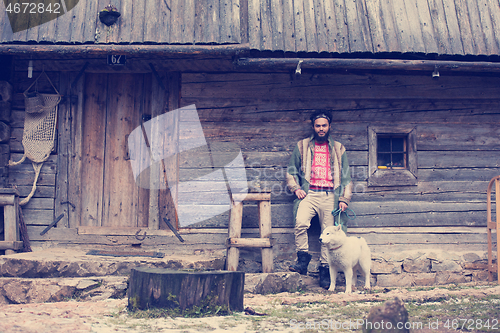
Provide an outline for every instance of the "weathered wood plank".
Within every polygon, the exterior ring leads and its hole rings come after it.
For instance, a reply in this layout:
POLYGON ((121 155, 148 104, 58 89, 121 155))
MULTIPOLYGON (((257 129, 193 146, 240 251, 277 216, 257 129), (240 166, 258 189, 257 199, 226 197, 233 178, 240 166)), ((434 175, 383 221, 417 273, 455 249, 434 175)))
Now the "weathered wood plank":
MULTIPOLYGON (((81 12, 76 16, 80 16, 78 23, 73 25, 74 29, 78 34, 77 34, 76 38, 73 38, 73 31, 71 35, 73 42, 95 42, 95 37, 97 24, 100 23, 97 13, 101 8, 97 7, 98 1, 88 0, 83 3, 85 5, 85 9, 83 13, 81 12)), ((78 8, 76 11, 78 12, 78 8)))
MULTIPOLYGON (((383 7, 382 2, 387 3, 383 0, 377 1, 367 1, 366 6, 368 17, 368 22, 374 47, 374 52, 387 52, 389 49, 387 42, 397 43, 397 40, 394 31, 393 26, 392 11, 383 12, 383 7), (387 38, 386 35, 391 36, 392 33, 392 37, 387 38)), ((391 49, 397 49, 396 47, 391 49)))
POLYGON ((282 1, 283 19, 282 17, 283 25, 284 52, 295 52, 295 23, 294 6, 293 1, 282 1))
POLYGON ((475 36, 472 34, 471 27, 471 23, 469 13, 467 6, 466 0, 455 0, 455 6, 459 28, 459 31, 463 46, 464 54, 467 55, 475 54, 477 51, 475 40, 475 36))
POLYGON ((75 94, 76 99, 71 99, 69 112, 68 116, 71 141, 68 147, 68 186, 68 200, 60 202, 61 206, 64 202, 69 207, 67 211, 69 227, 75 227, 81 224, 82 202, 81 198, 82 190, 82 163, 84 154, 82 150, 83 146, 83 123, 84 103, 86 75, 84 75, 76 82, 74 82, 74 86, 71 91, 75 94))
POLYGON ((328 33, 326 29, 326 14, 323 0, 314 0, 314 10, 316 26, 316 34, 317 48, 317 52, 329 52, 328 33))
POLYGON ((482 26, 481 19, 478 6, 478 2, 473 0, 465 0, 468 12, 468 18, 470 23, 471 29, 471 33, 474 37, 471 41, 475 49, 478 54, 489 54, 489 46, 487 46, 484 34, 482 30, 482 26))
POLYGON ((303 0, 304 10, 305 37, 306 39, 306 52, 318 52, 317 35, 317 28, 315 20, 315 9, 313 0, 303 0))
POLYGON ((428 151, 426 152, 418 152, 419 168, 450 168, 448 169, 457 168, 500 168, 500 161, 498 157, 498 152, 486 151, 474 152, 476 151, 458 151, 442 152, 444 151, 433 152, 428 151))
MULTIPOLYGON (((54 219, 53 210, 39 209, 23 209, 23 215, 27 226, 36 226, 41 225, 46 226, 53 222, 54 219)), ((30 235, 32 227, 27 228, 30 235)), ((66 227, 61 229, 67 229, 66 227)), ((43 230, 41 230, 37 233, 39 233, 43 230)), ((31 240, 31 235, 30 238, 31 240)))
POLYGON ((260 1, 256 0, 248 0, 248 10, 249 24, 248 28, 249 42, 251 48, 260 49, 261 45, 261 38, 260 19, 261 21, 260 12, 260 1))
POLYGON ((382 95, 387 99, 406 99, 410 98, 419 99, 481 99, 492 98, 497 99, 500 93, 500 79, 495 77, 483 77, 479 78, 469 77, 440 77, 439 81, 433 80, 430 76, 373 76, 369 75, 343 76, 341 81, 337 75, 324 74, 306 78, 301 76, 291 81, 289 74, 231 74, 221 75, 216 78, 211 75, 204 76, 197 74, 191 74, 193 79, 196 78, 200 81, 190 83, 189 88, 183 91, 183 98, 197 97, 244 98, 251 99, 265 91, 269 99, 284 99, 293 96, 307 96, 309 100, 325 99, 325 91, 329 91, 330 98, 339 99, 367 99, 374 98, 378 99, 382 95), (211 84, 207 87, 205 82, 208 77, 211 84))
POLYGON ((82 156, 81 183, 81 218, 80 225, 97 226, 101 225, 103 209, 102 204, 104 177, 103 169, 104 170, 106 123, 106 108, 108 79, 107 75, 101 75, 87 74, 85 85, 85 104, 83 116, 83 133, 82 156))
MULTIPOLYGON (((56 190, 55 196, 58 200, 55 200, 54 211, 55 215, 58 216, 62 213, 65 213, 65 218, 59 222, 59 226, 69 227, 69 221, 68 216, 69 204, 61 204, 64 202, 68 202, 68 182, 69 176, 68 172, 69 152, 69 146, 73 138, 71 138, 71 98, 67 98, 64 102, 59 104, 58 111, 58 124, 57 167, 56 190)), ((71 84, 76 77, 77 73, 69 73, 66 75, 62 75, 60 89, 62 94, 66 96, 71 96, 71 84)))
MULTIPOLYGON (((137 187, 127 157, 127 135, 140 125, 142 118, 144 76, 140 74, 132 75, 117 75, 109 75, 108 82, 106 126, 106 143, 104 157, 104 182, 103 205, 104 213, 101 224, 103 226, 142 226, 147 225, 147 212, 142 211, 149 206, 144 204, 143 200, 149 201, 145 197, 148 192, 137 187)), ((100 186, 100 182, 95 185, 100 186)))
MULTIPOLYGON (((271 5, 270 0, 261 0, 260 3, 260 19, 261 41, 261 48, 264 50, 273 50, 273 28, 272 24, 273 14, 271 10, 271 5)), ((278 15, 280 13, 275 13, 278 15)))
POLYGON ((412 50, 415 52, 416 48, 414 43, 415 43, 413 32, 410 24, 411 24, 409 17, 408 17, 405 5, 405 1, 401 0, 392 0, 393 8, 393 12, 395 23, 397 35, 397 40, 399 40, 402 50, 412 50))
POLYGON ((23 208, 29 210, 29 209, 36 210, 40 209, 45 210, 51 210, 51 212, 54 208, 54 198, 37 198, 33 197, 23 208))
MULTIPOLYGON (((457 11, 455 7, 455 1, 443 1, 444 9, 446 17, 446 22, 448 29, 451 47, 452 47, 450 51, 454 54, 458 54, 463 55, 464 53, 464 49, 460 32, 461 28, 458 22, 457 11)), ((465 43, 468 43, 468 40, 465 40, 465 43)))
MULTIPOLYGON (((135 43, 140 43, 144 41, 144 33, 145 15, 146 1, 139 1, 141 2, 134 1, 132 7, 132 16, 130 28, 131 32, 130 37, 130 42, 135 43)), ((171 33, 167 30, 168 31, 164 31, 165 35, 171 33)))
MULTIPOLYGON (((220 38, 220 42, 225 43, 232 42, 232 17, 233 19, 232 12, 232 0, 224 0, 219 2, 219 13, 218 17, 219 23, 220 38)), ((193 17, 194 19, 194 14, 193 17)))
POLYGON ((270 0, 270 8, 272 27, 272 50, 284 50, 285 46, 284 33, 284 9, 283 5, 282 0, 270 0))
POLYGON ((172 9, 171 16, 171 21, 172 27, 177 27, 172 29, 171 28, 170 39, 170 43, 183 43, 183 30, 185 29, 184 14, 185 5, 185 1, 178 0, 170 1, 170 8, 172 9))
POLYGON ((491 0, 487 0, 486 5, 490 11, 490 15, 492 24, 493 31, 496 43, 495 45, 500 48, 500 32, 499 34, 500 26, 500 12, 498 9, 497 3, 495 1, 491 0))
POLYGON ((306 29, 305 20, 305 15, 304 0, 293 0, 294 15, 295 37, 295 48, 296 52, 303 52, 307 51, 306 29))
POLYGON ((156 23, 157 27, 157 38, 156 42, 161 43, 170 43, 170 35, 172 27, 171 18, 171 9, 167 2, 159 0, 159 4, 157 8, 158 14, 159 14, 158 19, 156 23))
POLYGON ((346 16, 349 33, 349 48, 350 52, 373 52, 373 46, 369 31, 369 24, 367 18, 366 9, 363 1, 343 1, 346 9, 346 16))
MULTIPOLYGON (((21 185, 28 186, 32 186, 35 176, 34 172, 27 173, 21 172, 15 173, 11 172, 9 175, 9 184, 19 186, 17 185, 23 186, 21 185)), ((55 182, 56 174, 40 174, 38 181, 36 185, 55 186, 55 182)))
POLYGON ((145 5, 144 28, 144 42, 156 42, 162 34, 169 33, 164 31, 158 30, 159 27, 158 24, 163 18, 159 16, 163 13, 159 9, 160 5, 160 1, 156 0, 145 1, 145 5))
POLYGON ((220 14, 219 13, 220 5, 218 0, 206 0, 206 5, 208 9, 207 26, 204 28, 206 32, 206 40, 210 42, 214 42, 218 41, 220 37, 219 24, 218 19, 220 14))
POLYGON ((477 0, 477 8, 478 8, 481 25, 481 29, 482 33, 478 35, 484 37, 487 48, 487 54, 496 54, 500 51, 496 42, 494 27, 488 6, 488 0, 477 0))

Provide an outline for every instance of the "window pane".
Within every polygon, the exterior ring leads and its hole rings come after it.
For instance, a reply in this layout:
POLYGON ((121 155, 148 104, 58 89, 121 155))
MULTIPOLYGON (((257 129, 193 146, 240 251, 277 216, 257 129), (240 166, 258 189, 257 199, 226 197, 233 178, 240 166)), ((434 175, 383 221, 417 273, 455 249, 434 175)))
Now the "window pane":
POLYGON ((392 138, 392 151, 395 152, 403 152, 405 151, 404 146, 404 138, 392 138))
POLYGON ((392 159, 393 167, 405 167, 405 154, 401 153, 393 153, 392 155, 392 159))
POLYGON ((379 137, 377 141, 378 141, 378 152, 390 152, 390 138, 379 137))
POLYGON ((378 166, 382 166, 391 167, 391 154, 389 153, 381 153, 379 154, 378 155, 378 166))

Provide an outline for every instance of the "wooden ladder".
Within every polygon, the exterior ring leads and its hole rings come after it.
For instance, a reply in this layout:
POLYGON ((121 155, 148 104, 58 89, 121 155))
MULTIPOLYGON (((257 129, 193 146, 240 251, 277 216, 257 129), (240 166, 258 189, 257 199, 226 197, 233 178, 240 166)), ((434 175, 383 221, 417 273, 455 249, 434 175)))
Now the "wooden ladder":
POLYGON ((250 193, 241 195, 237 194, 233 196, 229 225, 227 244, 227 254, 226 269, 229 271, 237 271, 239 260, 239 248, 244 247, 261 248, 262 260, 262 273, 269 273, 273 271, 272 233, 271 218, 271 203, 270 201, 271 193, 267 192, 261 192, 257 193, 250 193), (260 238, 241 238, 243 207, 243 201, 257 201, 260 238))
POLYGON ((497 177, 493 177, 489 183, 487 191, 487 227, 488 249, 488 278, 490 282, 493 281, 493 272, 497 272, 498 282, 500 285, 500 205, 500 176, 495 176, 497 177), (496 229, 496 234, 497 262, 496 267, 493 263, 492 238, 491 230, 496 229), (495 200, 496 222, 492 222, 492 193, 493 185, 495 185, 495 200))
POLYGON ((0 204, 3 208, 4 222, 4 240, 0 241, 0 250, 5 250, 5 254, 14 254, 23 247, 23 243, 20 239, 19 222, 19 206, 18 208, 19 200, 19 194, 17 190, 12 188, 0 188, 0 204))

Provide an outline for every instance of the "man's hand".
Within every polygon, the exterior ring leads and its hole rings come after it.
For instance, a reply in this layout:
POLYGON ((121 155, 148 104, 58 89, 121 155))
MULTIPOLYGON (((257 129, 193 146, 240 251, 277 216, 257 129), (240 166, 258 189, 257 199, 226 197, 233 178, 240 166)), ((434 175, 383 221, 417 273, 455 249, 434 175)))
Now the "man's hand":
POLYGON ((304 199, 306 196, 307 195, 305 191, 301 189, 297 189, 295 192, 295 194, 298 198, 299 199, 304 199))
POLYGON ((339 207, 343 213, 347 208, 349 206, 344 202, 339 202, 339 207))

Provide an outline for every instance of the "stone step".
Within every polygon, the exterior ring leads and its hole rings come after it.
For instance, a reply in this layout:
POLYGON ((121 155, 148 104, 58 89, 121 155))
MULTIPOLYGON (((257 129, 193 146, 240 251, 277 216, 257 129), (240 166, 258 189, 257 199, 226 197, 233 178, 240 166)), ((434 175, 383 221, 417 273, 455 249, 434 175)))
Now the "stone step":
POLYGON ((91 301, 102 300, 110 298, 122 298, 126 296, 128 276, 106 276, 102 277, 82 278, 45 278, 40 279, 18 278, 0 278, 0 304, 21 304, 34 303, 57 302, 70 300, 85 301, 91 301))
MULTIPOLYGON (((0 277, 39 278, 82 277, 124 275, 128 275, 133 267, 151 267, 175 269, 208 269, 219 270, 224 269, 224 256, 190 255, 167 255, 161 258, 134 256, 123 256, 119 257, 111 256, 89 255, 87 250, 79 250, 68 248, 52 248, 39 251, 0 256, 0 277)), ((144 251, 137 251, 138 255, 144 251)))

